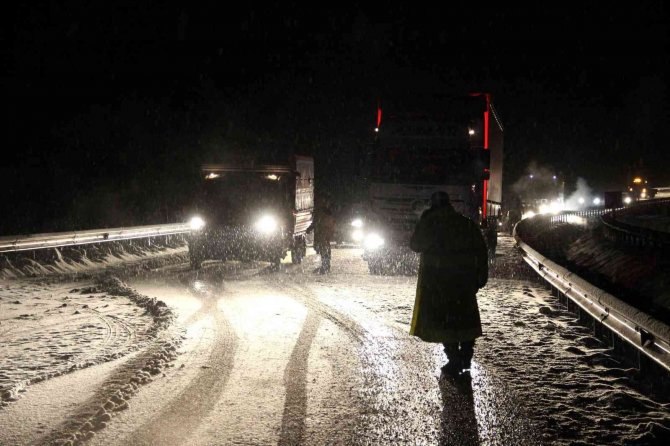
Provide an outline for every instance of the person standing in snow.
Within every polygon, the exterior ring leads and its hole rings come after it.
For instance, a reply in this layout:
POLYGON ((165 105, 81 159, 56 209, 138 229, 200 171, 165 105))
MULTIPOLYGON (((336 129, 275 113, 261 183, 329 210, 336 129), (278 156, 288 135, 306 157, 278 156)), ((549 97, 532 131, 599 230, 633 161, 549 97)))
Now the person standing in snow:
POLYGON ((321 258, 321 266, 318 270, 322 275, 330 271, 331 249, 330 243, 333 239, 335 230, 336 223, 331 211, 328 201, 323 198, 315 210, 313 223, 307 229, 308 234, 314 230, 314 249, 321 258))
POLYGON ((411 250, 421 254, 417 288, 410 333, 427 342, 442 343, 449 362, 442 368, 442 372, 453 377, 460 376, 469 371, 474 350, 475 339, 483 335, 476 297, 477 290, 486 284, 488 277, 488 259, 487 246, 479 228, 472 220, 456 212, 450 203, 448 194, 440 191, 431 195, 431 207, 422 214, 410 241, 411 250))
POLYGON ((497 243, 497 234, 495 230, 489 223, 487 220, 483 220, 481 227, 482 231, 485 235, 485 239, 487 246, 488 250, 489 262, 492 263, 495 259, 497 243))

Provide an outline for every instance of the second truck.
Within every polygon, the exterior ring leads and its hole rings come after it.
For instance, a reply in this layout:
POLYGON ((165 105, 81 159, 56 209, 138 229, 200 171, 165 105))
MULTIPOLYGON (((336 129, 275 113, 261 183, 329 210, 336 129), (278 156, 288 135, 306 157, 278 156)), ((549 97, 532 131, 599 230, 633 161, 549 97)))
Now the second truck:
POLYGON ((368 160, 369 170, 368 205, 363 235, 364 257, 371 273, 378 274, 397 267, 417 264, 417 256, 409 250, 409 240, 421 214, 429 206, 431 194, 439 190, 447 192, 455 209, 480 225, 489 243, 494 239, 501 213, 503 150, 503 128, 489 94, 478 93, 462 97, 433 97, 421 102, 391 104, 378 106, 373 141, 368 160))

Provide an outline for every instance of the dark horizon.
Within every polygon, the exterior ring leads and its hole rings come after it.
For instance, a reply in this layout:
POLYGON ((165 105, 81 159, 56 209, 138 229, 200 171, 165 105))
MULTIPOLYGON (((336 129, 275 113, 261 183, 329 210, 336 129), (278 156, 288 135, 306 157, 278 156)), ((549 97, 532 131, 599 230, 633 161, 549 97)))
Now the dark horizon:
POLYGON ((569 184, 582 177, 596 190, 622 188, 635 165, 641 162, 651 179, 670 186, 664 144, 668 137, 667 81, 668 71, 666 7, 657 1, 632 8, 587 6, 567 11, 555 6, 534 10, 521 7, 498 7, 485 15, 460 7, 442 15, 394 6, 384 11, 330 7, 323 12, 309 11, 293 4, 235 11, 199 11, 168 5, 140 6, 134 11, 112 6, 62 8, 57 6, 21 5, 8 16, 2 77, 6 109, 5 133, 9 149, 2 167, 5 214, 2 234, 95 224, 81 213, 106 203, 119 215, 106 215, 106 222, 176 218, 178 211, 168 208, 181 199, 199 163, 240 151, 310 151, 317 159, 317 172, 336 172, 340 175, 318 177, 324 187, 350 187, 374 120, 375 107, 380 98, 417 91, 490 91, 505 126, 505 189, 509 189, 533 162, 557 173, 569 184))

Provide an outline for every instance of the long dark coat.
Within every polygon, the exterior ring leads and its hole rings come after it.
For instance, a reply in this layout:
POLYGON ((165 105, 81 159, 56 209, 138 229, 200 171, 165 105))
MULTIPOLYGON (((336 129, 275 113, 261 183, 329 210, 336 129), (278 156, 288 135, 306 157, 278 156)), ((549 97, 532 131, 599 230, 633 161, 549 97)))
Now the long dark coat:
POLYGON ((424 212, 419 221, 410 242, 411 249, 421 254, 418 283, 410 333, 428 342, 457 342, 473 340, 482 335, 481 323, 476 298, 476 291, 485 285, 488 277, 487 247, 480 230, 472 220, 457 213, 450 205, 434 207, 424 212))

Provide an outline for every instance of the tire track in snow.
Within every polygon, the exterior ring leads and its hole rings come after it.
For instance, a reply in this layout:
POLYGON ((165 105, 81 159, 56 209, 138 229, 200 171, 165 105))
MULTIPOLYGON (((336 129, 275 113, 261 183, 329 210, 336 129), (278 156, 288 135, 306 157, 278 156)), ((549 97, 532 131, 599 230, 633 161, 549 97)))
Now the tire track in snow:
MULTIPOLYGON (((505 392, 506 386, 485 370, 477 366, 471 389, 465 389, 458 383, 437 380, 438 365, 442 360, 441 349, 409 337, 403 328, 379 316, 378 311, 369 313, 356 304, 358 289, 356 280, 349 281, 351 297, 342 299, 333 294, 335 300, 324 302, 321 292, 332 293, 330 281, 313 283, 308 276, 292 277, 298 283, 281 283, 289 291, 290 295, 335 324, 356 341, 362 368, 354 377, 360 387, 359 414, 354 422, 354 434, 349 444, 429 444, 436 443, 457 444, 461 441, 477 442, 479 418, 486 435, 497 420, 504 425, 500 427, 501 444, 538 444, 531 428, 513 416, 500 417, 508 411, 520 416, 524 410, 504 404, 499 405, 497 395, 505 392), (454 431, 467 428, 467 435, 454 431), (473 390, 477 395, 473 401, 473 390), (468 412, 465 417, 460 411, 468 412), (459 426, 466 422, 467 426, 459 426)), ((337 280, 331 284, 341 286, 337 280)))
MULTIPOLYGON (((359 406, 360 414, 355 420, 347 420, 341 432, 353 431, 353 435, 347 439, 346 444, 363 444, 378 443, 382 438, 371 438, 370 434, 375 435, 381 433, 374 429, 374 417, 382 410, 379 406, 379 395, 376 391, 385 387, 385 370, 380 370, 380 365, 387 362, 384 349, 372 333, 348 314, 320 301, 314 291, 304 284, 287 283, 275 275, 267 277, 274 281, 273 285, 282 287, 287 291, 287 295, 305 305, 309 313, 305 325, 310 323, 310 314, 314 317, 323 318, 332 322, 355 342, 363 368, 358 375, 354 370, 339 370, 352 375, 350 381, 360 381, 361 389, 358 400, 353 402, 359 406)), ((287 399, 285 403, 285 412, 290 416, 282 419, 282 433, 289 424, 302 428, 300 435, 304 433, 306 415, 307 395, 306 380, 299 379, 307 374, 307 357, 310 352, 298 343, 295 348, 304 350, 304 368, 298 372, 298 376, 287 389, 287 399), (291 406, 297 398, 290 397, 288 392, 297 392, 305 397, 302 400, 303 409, 299 411, 291 411, 291 406)), ((292 433, 280 438, 279 444, 300 444, 286 440, 297 437, 292 433)), ((290 363, 285 372, 285 376, 295 372, 290 363)), ((396 435, 394 443, 403 443, 396 435)))
POLYGON ((321 317, 309 308, 307 315, 284 373, 284 383, 286 390, 286 396, 278 445, 282 446, 287 445, 303 444, 304 440, 305 421, 307 410, 307 377, 309 353, 320 324, 321 317))
POLYGON ((166 408, 157 415, 135 431, 127 440, 127 444, 140 445, 152 444, 169 445, 185 444, 188 437, 197 428, 208 413, 212 410, 222 394, 233 369, 237 340, 229 321, 217 306, 217 294, 212 290, 207 288, 201 289, 194 287, 194 292, 202 297, 203 307, 194 315, 193 319, 208 315, 212 315, 214 319, 215 337, 207 368, 203 368, 180 394, 170 402, 166 408))

